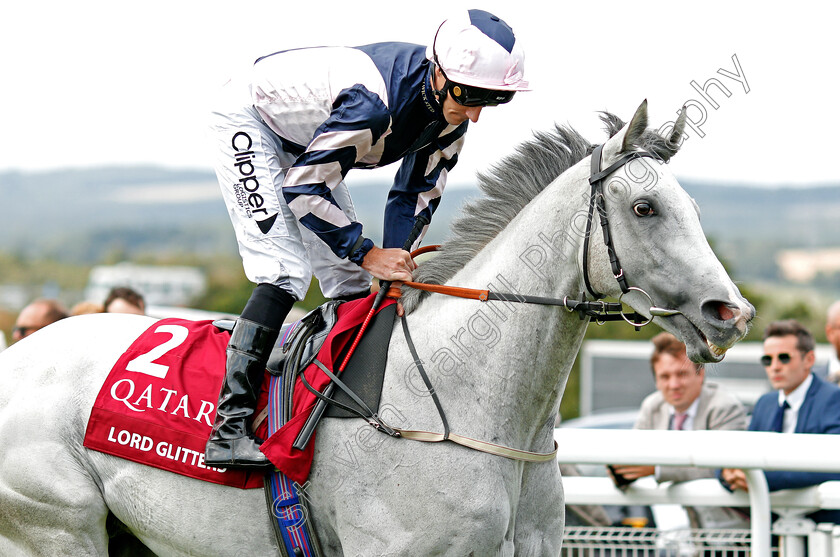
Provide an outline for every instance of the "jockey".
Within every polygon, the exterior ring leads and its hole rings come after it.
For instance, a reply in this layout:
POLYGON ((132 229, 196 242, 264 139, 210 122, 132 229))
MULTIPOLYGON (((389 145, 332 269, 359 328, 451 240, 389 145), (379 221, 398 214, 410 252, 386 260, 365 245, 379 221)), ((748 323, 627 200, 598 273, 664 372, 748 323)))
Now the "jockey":
POLYGON ((448 172, 457 162, 469 121, 477 122, 483 107, 508 103, 517 91, 527 90, 528 84, 523 78, 524 55, 509 25, 486 11, 468 10, 440 24, 429 46, 392 42, 353 47, 320 47, 283 51, 258 58, 244 82, 228 81, 212 115, 211 130, 216 146, 215 169, 235 232, 247 278, 257 285, 235 325, 227 350, 226 372, 219 399, 214 427, 206 448, 205 463, 212 466, 258 468, 270 465, 250 427, 267 360, 283 323, 293 304, 304 297, 314 273, 326 298, 349 300, 370 295, 371 276, 388 281, 411 280, 414 263, 402 247, 420 213, 430 219, 440 200, 448 172), (351 168, 375 168, 402 160, 387 198, 382 248, 364 236, 343 178, 351 168))

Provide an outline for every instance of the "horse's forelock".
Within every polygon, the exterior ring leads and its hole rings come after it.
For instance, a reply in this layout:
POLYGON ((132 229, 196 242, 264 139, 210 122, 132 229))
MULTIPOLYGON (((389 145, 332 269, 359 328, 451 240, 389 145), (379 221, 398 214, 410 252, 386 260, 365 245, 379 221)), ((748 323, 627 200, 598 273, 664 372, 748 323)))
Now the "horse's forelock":
MULTIPOLYGON (((419 266, 414 275, 414 281, 442 285, 453 276, 502 230, 538 194, 564 172, 591 153, 595 147, 571 127, 555 124, 554 130, 534 133, 534 138, 519 145, 513 153, 491 167, 488 172, 477 173, 478 185, 482 195, 466 202, 460 215, 450 224, 450 236, 442 245, 437 255, 419 266)), ((678 149, 654 131, 648 129, 642 134, 639 147, 646 149, 667 162, 678 149)), ((412 311, 429 293, 404 287, 402 301, 407 312, 412 311)), ((603 111, 600 117, 610 138, 625 126, 617 116, 603 111)))

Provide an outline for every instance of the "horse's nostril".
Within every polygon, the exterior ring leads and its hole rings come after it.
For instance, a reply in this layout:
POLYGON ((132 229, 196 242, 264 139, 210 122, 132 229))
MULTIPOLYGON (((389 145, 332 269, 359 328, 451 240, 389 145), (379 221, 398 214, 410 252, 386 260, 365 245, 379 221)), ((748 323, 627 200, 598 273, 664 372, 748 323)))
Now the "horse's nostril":
POLYGON ((723 321, 731 320, 737 316, 736 310, 735 310, 727 304, 720 301, 708 301, 703 306, 703 310, 704 314, 713 319, 723 321))

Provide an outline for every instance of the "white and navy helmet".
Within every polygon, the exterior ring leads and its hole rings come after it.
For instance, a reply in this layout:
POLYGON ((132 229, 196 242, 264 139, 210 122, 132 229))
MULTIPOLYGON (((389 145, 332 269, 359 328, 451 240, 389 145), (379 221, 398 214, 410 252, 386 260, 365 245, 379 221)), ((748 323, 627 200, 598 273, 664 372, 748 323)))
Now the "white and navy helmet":
POLYGON ((516 91, 528 91, 529 84, 524 79, 524 54, 510 26, 496 16, 485 11, 473 9, 455 15, 441 24, 426 51, 426 57, 439 67, 447 80, 447 88, 458 103, 468 105, 488 105, 507 103, 516 91), (488 91, 506 92, 507 94, 497 94, 495 99, 488 97, 488 91), (456 89, 457 85, 467 86, 456 89))

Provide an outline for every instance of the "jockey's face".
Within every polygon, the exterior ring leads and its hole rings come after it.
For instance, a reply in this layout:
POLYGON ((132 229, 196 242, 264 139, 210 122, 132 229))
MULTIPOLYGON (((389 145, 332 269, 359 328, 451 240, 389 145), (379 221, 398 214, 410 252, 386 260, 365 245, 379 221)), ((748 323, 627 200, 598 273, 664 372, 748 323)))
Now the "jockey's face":
MULTIPOLYGON (((469 120, 474 123, 478 121, 481 111, 485 107, 479 106, 464 106, 458 103, 454 100, 448 91, 444 100, 442 110, 444 118, 448 124, 457 126, 467 120, 469 120)), ((435 70, 435 88, 439 90, 442 89, 446 81, 438 67, 435 70)))

